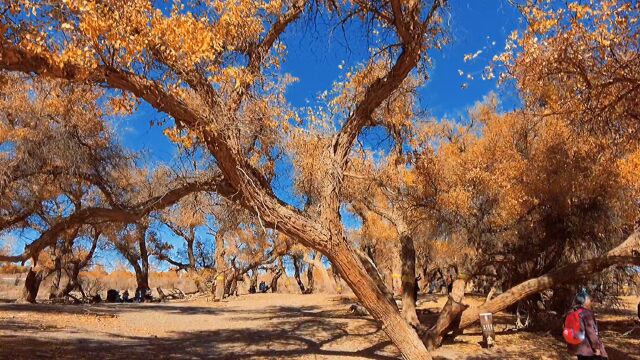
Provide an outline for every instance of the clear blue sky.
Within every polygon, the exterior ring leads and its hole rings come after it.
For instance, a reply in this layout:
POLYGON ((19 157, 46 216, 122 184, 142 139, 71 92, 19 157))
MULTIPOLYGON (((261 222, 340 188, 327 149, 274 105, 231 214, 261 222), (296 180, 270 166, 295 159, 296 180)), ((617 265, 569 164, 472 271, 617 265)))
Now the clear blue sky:
MULTIPOLYGON (((514 29, 521 27, 519 13, 505 0, 452 0, 445 20, 448 24, 449 43, 443 50, 431 53, 433 64, 428 83, 420 91, 420 106, 435 118, 461 119, 466 109, 492 91, 496 91, 502 100, 504 110, 517 105, 517 95, 507 89, 498 89, 496 80, 480 80, 480 72, 489 62, 493 55, 503 50, 507 35, 514 29), (464 55, 476 52, 482 50, 481 54, 472 61, 464 62, 464 55), (465 76, 470 72, 476 79, 471 81, 465 76), (459 70, 463 70, 464 76, 459 76, 459 70)), ((312 105, 318 94, 331 88, 332 83, 354 66, 366 58, 368 44, 364 41, 361 30, 355 28, 333 29, 320 19, 314 22, 308 20, 300 22, 290 27, 283 38, 288 50, 288 55, 281 70, 297 77, 299 81, 290 86, 287 93, 288 100, 293 106, 300 107, 312 105)), ((143 158, 152 165, 160 162, 170 163, 175 155, 175 147, 162 133, 163 128, 149 125, 151 120, 165 119, 166 115, 157 113, 148 105, 143 103, 136 113, 126 119, 114 120, 113 126, 126 147, 143 152, 143 158)), ((296 198, 291 190, 292 168, 288 162, 282 161, 277 166, 278 176, 274 184, 277 194, 287 201, 300 206, 300 199, 296 198)), ((359 226, 357 219, 344 213, 345 226, 352 228, 359 226)), ((181 248, 183 243, 168 231, 162 231, 162 235, 181 248)), ((36 234, 23 234, 22 243, 36 234)))
MULTIPOLYGON (((506 37, 512 30, 521 26, 518 13, 506 0, 451 0, 447 19, 450 42, 443 50, 431 52, 434 65, 430 72, 430 78, 427 84, 420 92, 420 106, 437 118, 444 117, 458 118, 466 109, 491 91, 497 91, 507 107, 515 103, 513 94, 497 89, 495 80, 480 80, 480 71, 488 64, 492 56, 503 49, 506 37), (475 60, 463 62, 464 54, 474 53, 479 50, 483 51, 475 60), (475 75, 475 80, 470 81, 459 75, 458 70, 475 75), (464 83, 468 84, 467 89, 461 89, 464 83)), ((288 50, 288 55, 281 70, 300 79, 289 87, 287 97, 291 104, 298 107, 307 106, 314 101, 319 93, 330 89, 333 82, 346 72, 349 67, 357 64, 365 58, 367 45, 355 29, 349 29, 345 32, 339 29, 333 29, 320 19, 316 22, 302 21, 290 27, 283 38, 288 50), (339 64, 345 64, 341 70, 339 64)), ((142 104, 137 112, 127 120, 118 120, 116 126, 125 145, 136 150, 145 150, 154 161, 170 161, 176 149, 162 133, 162 128, 149 126, 149 120, 166 118, 165 114, 159 114, 146 104, 142 104)))
MULTIPOLYGON (((511 31, 522 26, 518 12, 504 0, 452 0, 445 20, 448 24, 449 44, 440 51, 431 52, 433 64, 427 84, 420 91, 420 106, 435 118, 462 119, 468 108, 492 91, 497 92, 503 102, 503 108, 508 109, 517 105, 517 95, 507 88, 498 88, 496 79, 482 80, 479 76, 494 54, 501 52, 511 31), (464 55, 473 53, 483 50, 474 60, 465 62, 464 55), (471 81, 465 76, 470 73, 475 79, 471 81), (465 75, 459 74, 460 69, 465 75)), ((312 105, 320 92, 331 89, 333 82, 340 79, 348 70, 366 58, 368 45, 358 28, 335 29, 322 19, 300 21, 288 29, 283 38, 288 50, 288 55, 281 69, 300 79, 288 88, 287 98, 292 106, 301 107, 312 105)), ((171 162, 176 149, 162 133, 162 127, 149 127, 149 121, 166 118, 165 114, 159 114, 146 104, 142 104, 136 113, 127 119, 117 121, 115 126, 125 146, 145 152, 144 158, 152 163, 171 162)), ((289 162, 283 161, 277 164, 278 177, 273 183, 277 194, 290 203, 300 206, 302 201, 295 197, 291 189, 293 171, 289 162)), ((358 219, 343 211, 345 226, 355 228, 359 226, 358 219)), ((179 248, 183 246, 181 240, 177 239, 168 231, 162 231, 162 235, 179 248)))

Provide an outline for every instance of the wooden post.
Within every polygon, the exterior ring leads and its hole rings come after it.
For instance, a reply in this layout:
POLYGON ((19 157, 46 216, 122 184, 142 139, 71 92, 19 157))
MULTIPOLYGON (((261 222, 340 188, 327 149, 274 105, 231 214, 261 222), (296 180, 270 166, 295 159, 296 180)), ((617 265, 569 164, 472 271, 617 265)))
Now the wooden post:
POLYGON ((220 301, 224 298, 225 288, 225 279, 224 274, 220 273, 216 275, 216 285, 215 290, 214 301, 220 301))
POLYGON ((493 325, 492 313, 480 313, 479 316, 482 329, 483 339, 484 344, 487 348, 491 348, 495 343, 495 333, 493 325))

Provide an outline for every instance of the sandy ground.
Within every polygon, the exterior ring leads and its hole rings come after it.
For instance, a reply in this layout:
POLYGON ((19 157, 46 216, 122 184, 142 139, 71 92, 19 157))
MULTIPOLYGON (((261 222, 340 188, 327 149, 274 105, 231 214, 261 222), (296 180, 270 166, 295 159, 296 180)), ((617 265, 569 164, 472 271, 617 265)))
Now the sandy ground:
MULTIPOLYGON (((269 359, 398 359, 399 353, 372 319, 350 315, 347 309, 353 299, 334 295, 257 294, 244 296, 217 304, 201 299, 193 301, 156 304, 47 305, 0 304, 0 359, 269 359)), ((488 350, 480 348, 481 334, 478 327, 468 329, 453 341, 449 340, 433 354, 436 359, 569 359, 562 340, 547 333, 511 331, 513 319, 505 315, 498 315, 496 319, 498 347, 488 350)), ((627 309, 617 314, 602 314, 601 329, 611 359, 640 359, 640 329, 625 337, 621 334, 632 327, 632 307, 637 299, 629 299, 627 309)), ((420 307, 426 316, 444 303, 442 299, 424 302, 420 307)))

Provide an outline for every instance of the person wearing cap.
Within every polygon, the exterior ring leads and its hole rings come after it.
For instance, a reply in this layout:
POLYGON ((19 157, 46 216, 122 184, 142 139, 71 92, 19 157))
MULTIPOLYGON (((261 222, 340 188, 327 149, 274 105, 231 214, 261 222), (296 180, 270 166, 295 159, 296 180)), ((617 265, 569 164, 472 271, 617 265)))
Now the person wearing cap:
POLYGON ((568 344, 569 354, 576 355, 578 360, 594 360, 607 359, 608 357, 604 345, 600 339, 597 324, 594 313, 591 309, 592 299, 587 290, 583 288, 577 294, 575 298, 575 305, 574 310, 582 309, 580 316, 586 335, 584 340, 580 343, 576 345, 568 344))

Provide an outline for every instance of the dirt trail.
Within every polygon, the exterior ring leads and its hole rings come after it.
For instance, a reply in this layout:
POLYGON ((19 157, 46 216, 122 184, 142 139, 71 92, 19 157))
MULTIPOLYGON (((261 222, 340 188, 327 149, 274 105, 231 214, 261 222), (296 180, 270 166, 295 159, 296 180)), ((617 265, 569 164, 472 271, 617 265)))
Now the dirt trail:
MULTIPOLYGON (((254 294, 220 303, 207 302, 203 299, 189 302, 154 304, 108 304, 84 306, 0 304, 0 359, 282 359, 397 359, 399 354, 372 319, 349 315, 347 311, 351 298, 328 295, 254 294)), ((447 343, 433 355, 439 359, 568 359, 562 342, 548 334, 505 332, 506 325, 498 324, 498 348, 491 350, 481 349, 478 343, 481 339, 479 328, 469 329, 453 343, 447 343)), ((623 315, 603 324, 605 341, 610 347, 611 359, 640 359, 640 340, 640 331, 625 338, 619 336, 629 317, 623 315)), ((443 303, 441 298, 438 302, 426 302, 419 307, 426 313, 443 303)))

